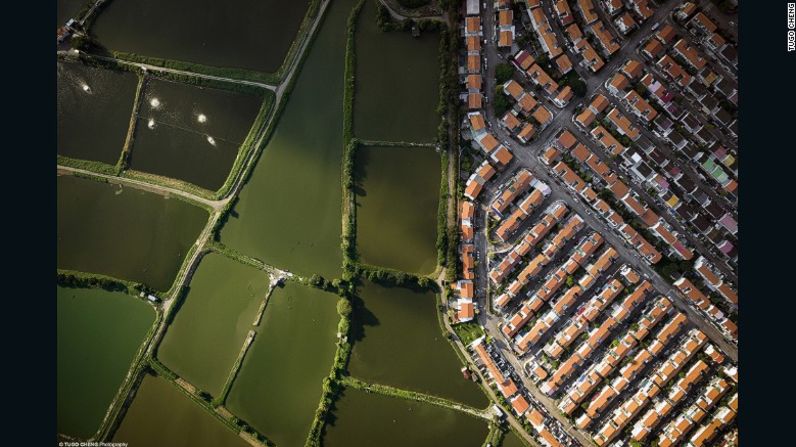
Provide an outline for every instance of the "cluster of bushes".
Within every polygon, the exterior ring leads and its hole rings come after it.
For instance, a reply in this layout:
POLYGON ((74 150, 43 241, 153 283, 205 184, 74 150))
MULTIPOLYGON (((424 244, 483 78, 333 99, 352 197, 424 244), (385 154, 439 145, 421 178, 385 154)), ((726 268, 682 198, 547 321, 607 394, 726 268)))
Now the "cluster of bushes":
POLYGON ((392 269, 367 265, 360 265, 355 269, 357 273, 369 281, 388 286, 406 287, 425 290, 431 290, 435 292, 439 292, 437 284, 432 279, 392 269))
POLYGON ((493 94, 493 101, 494 112, 496 116, 501 117, 509 110, 512 106, 503 91, 503 86, 497 85, 493 94))
POLYGON ((329 292, 340 294, 345 294, 349 288, 349 281, 343 279, 337 278, 329 280, 318 274, 314 274, 307 280, 307 284, 313 287, 329 292))
POLYGON ((574 70, 568 73, 562 77, 559 83, 563 86, 570 86, 572 90, 574 95, 578 97, 584 97, 587 92, 587 85, 574 70))
POLYGON ((495 77, 496 85, 501 85, 511 79, 514 71, 514 67, 508 63, 500 63, 495 66, 495 77))
POLYGON ((100 288, 109 291, 130 293, 143 291, 148 292, 143 285, 102 276, 63 272, 57 272, 57 285, 69 288, 100 288))
POLYGON ((71 167, 77 169, 85 170, 107 175, 116 175, 116 167, 108 164, 96 161, 75 159, 61 155, 57 155, 57 162, 59 165, 71 167))

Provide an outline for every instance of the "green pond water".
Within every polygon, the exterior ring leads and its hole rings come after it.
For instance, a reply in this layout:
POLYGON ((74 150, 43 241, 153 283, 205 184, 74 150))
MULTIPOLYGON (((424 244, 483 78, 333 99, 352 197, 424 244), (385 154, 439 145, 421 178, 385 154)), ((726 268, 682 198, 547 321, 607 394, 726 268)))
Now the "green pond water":
POLYGON ((488 402, 486 397, 475 383, 464 379, 460 371, 462 365, 451 345, 442 334, 438 324, 435 295, 431 292, 419 292, 399 287, 384 287, 367 281, 360 289, 354 304, 354 322, 352 326, 353 350, 349 365, 351 375, 373 383, 378 383, 421 392, 454 400, 479 408, 485 407, 488 402))
POLYGON ((374 147, 359 146, 356 156, 357 196, 357 243, 360 256, 363 262, 415 273, 428 274, 435 270, 437 260, 436 239, 437 212, 439 200, 440 170, 440 157, 432 148, 374 147))
POLYGON ((203 209, 174 198, 168 199, 155 194, 115 185, 69 176, 57 176, 57 268, 98 273, 124 279, 142 282, 160 291, 168 290, 187 253, 196 240, 208 218, 208 213, 203 209))
POLYGON ((310 0, 239 0, 232 2, 208 0, 114 0, 106 4, 98 16, 91 30, 105 47, 116 50, 163 58, 199 63, 212 66, 241 68, 265 72, 274 72, 279 68, 306 12, 310 0))
MULTIPOLYGON (((216 190, 223 185, 238 153, 263 102, 265 97, 211 88, 206 88, 150 78, 145 87, 136 125, 131 156, 131 169, 152 173, 184 180, 210 190, 216 190)), ((272 102, 273 95, 269 92, 266 99, 272 102)))
POLYGON ((244 440, 179 390, 177 386, 159 377, 146 375, 118 430, 113 437, 113 442, 127 442, 129 447, 251 447, 244 440))
POLYGON ((331 422, 327 423, 323 440, 324 447, 368 447, 372 446, 389 447, 402 447, 406 446, 421 447, 455 446, 460 447, 481 447, 488 432, 486 422, 456 411, 424 403, 375 394, 353 389, 345 389, 341 398, 336 401, 331 422))
POLYGON ((133 102, 138 81, 136 75, 128 72, 120 72, 92 67, 73 62, 57 62, 57 153, 72 158, 98 161, 113 165, 117 162, 123 148, 133 108, 133 102))
POLYGON ((155 313, 151 307, 142 301, 126 294, 110 292, 99 289, 77 289, 57 287, 56 305, 57 311, 57 428, 59 433, 86 439, 95 434, 126 375, 134 358, 155 318, 155 313))
POLYGON ((218 254, 212 253, 204 256, 191 280, 189 292, 168 329, 157 353, 158 358, 172 370, 198 388, 216 396, 220 393, 254 320, 267 291, 269 279, 266 273, 218 254))
POLYGON ((261 325, 227 399, 227 406, 234 414, 248 423, 281 447, 303 446, 305 441, 322 393, 322 379, 328 375, 334 356, 337 326, 339 318, 336 312, 337 296, 288 281, 285 287, 275 289, 269 299, 261 325))
POLYGON ((376 1, 366 1, 359 17, 356 34, 356 90, 354 106, 354 128, 356 136, 363 139, 397 141, 432 142, 435 138, 440 116, 436 113, 439 95, 438 33, 424 32, 417 38, 413 38, 409 32, 381 32, 376 25, 376 1))
POLYGON ((501 445, 503 447, 527 447, 525 443, 512 431, 508 431, 505 435, 501 445))
POLYGON ((343 81, 346 20, 355 0, 335 0, 328 8, 321 28, 311 48, 275 130, 221 234, 222 241, 228 245, 280 268, 308 276, 315 273, 331 278, 341 276, 341 188, 343 81))

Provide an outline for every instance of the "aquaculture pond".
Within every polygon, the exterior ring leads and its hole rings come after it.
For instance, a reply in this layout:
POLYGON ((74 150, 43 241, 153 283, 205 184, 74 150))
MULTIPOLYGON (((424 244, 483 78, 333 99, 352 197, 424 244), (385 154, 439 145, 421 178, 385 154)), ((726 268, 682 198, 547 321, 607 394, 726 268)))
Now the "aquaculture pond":
POLYGON ((435 270, 437 260, 436 241, 437 212, 439 201, 440 179, 440 158, 434 149, 425 147, 378 147, 360 146, 356 152, 357 202, 357 246, 363 262, 415 273, 428 274, 435 270))
POLYGON ((107 410, 117 393, 135 357, 155 319, 155 312, 150 306, 141 300, 123 293, 111 292, 100 289, 80 289, 57 287, 56 303, 57 317, 57 428, 59 433, 84 439, 94 436, 99 427, 107 410))
POLYGON ((138 80, 136 75, 129 72, 108 70, 84 65, 76 62, 57 62, 57 154, 73 158, 98 161, 113 165, 117 163, 124 145, 130 123, 138 80))
POLYGON ((138 390, 120 426, 113 437, 113 442, 123 442, 132 447, 166 446, 171 447, 250 447, 250 445, 199 405, 194 402, 174 385, 163 378, 147 375, 138 390))
POLYGON ((208 218, 207 211, 175 198, 167 198, 156 194, 116 185, 69 176, 57 176, 57 268, 97 273, 124 279, 142 282, 162 292, 169 289, 187 253, 196 240, 208 218))
POLYGON ((227 399, 227 406, 234 414, 247 422, 278 445, 284 447, 303 446, 305 441, 322 393, 322 380, 329 374, 336 348, 335 340, 339 318, 335 310, 338 296, 289 281, 284 287, 275 289, 268 301, 263 319, 227 399))
POLYGON ((125 0, 114 0, 104 5, 91 29, 103 46, 113 50, 136 53, 142 55, 198 63, 211 66, 240 68, 264 72, 274 72, 280 67, 306 13, 310 0, 240 0, 233 2, 222 2, 211 0, 172 0, 168 1, 150 0, 135 1, 125 0))
POLYGON ((223 185, 261 106, 269 107, 274 96, 269 92, 256 95, 190 85, 148 78, 137 118, 130 165, 132 169, 184 180, 210 190, 216 190, 223 185))
POLYGON ((341 275, 341 163, 343 147, 342 134, 342 102, 346 20, 356 0, 335 0, 329 6, 321 28, 311 48, 275 130, 221 234, 222 242, 277 267, 308 276, 316 272, 330 279, 341 275))
POLYGON ((218 254, 211 253, 204 256, 191 280, 189 290, 172 323, 168 328, 157 355, 169 368, 198 388, 214 396, 218 396, 242 347, 247 334, 253 327, 258 310, 266 295, 269 279, 266 273, 218 254))
POLYGON ((354 303, 354 321, 352 327, 353 350, 349 365, 351 375, 369 382, 378 383, 439 396, 461 402, 479 408, 485 407, 488 402, 486 397, 475 383, 464 379, 460 370, 463 365, 455 353, 454 348, 443 335, 438 322, 436 296, 431 292, 420 292, 400 287, 385 287, 367 281, 359 290, 358 297, 354 303))
POLYGON ((481 447, 488 432, 488 427, 486 422, 466 414, 429 404, 346 388, 341 398, 336 401, 331 422, 327 423, 323 443, 324 447, 367 447, 377 445, 381 447, 401 447, 405 446, 422 447, 452 446, 463 447, 481 447))
POLYGON ((354 123, 355 135, 360 138, 376 140, 424 142, 433 142, 440 119, 436 109, 439 97, 439 69, 438 56, 439 36, 438 32, 424 32, 418 37, 413 37, 409 31, 382 32, 378 29, 376 19, 376 1, 366 1, 359 17, 356 33, 356 90, 354 106, 354 123))

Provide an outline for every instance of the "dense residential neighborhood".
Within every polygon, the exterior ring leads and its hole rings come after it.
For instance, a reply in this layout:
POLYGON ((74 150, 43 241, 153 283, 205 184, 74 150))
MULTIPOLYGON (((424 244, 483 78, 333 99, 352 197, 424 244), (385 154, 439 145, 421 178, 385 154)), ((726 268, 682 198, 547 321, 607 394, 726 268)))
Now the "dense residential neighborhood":
POLYGON ((469 343, 468 351, 504 404, 541 446, 737 445, 738 241, 738 127, 737 36, 732 19, 709 1, 617 0, 465 0, 459 73, 466 118, 461 124, 461 176, 464 186, 459 204, 460 278, 452 287, 457 300, 450 304, 456 323, 481 325, 484 335, 469 343))

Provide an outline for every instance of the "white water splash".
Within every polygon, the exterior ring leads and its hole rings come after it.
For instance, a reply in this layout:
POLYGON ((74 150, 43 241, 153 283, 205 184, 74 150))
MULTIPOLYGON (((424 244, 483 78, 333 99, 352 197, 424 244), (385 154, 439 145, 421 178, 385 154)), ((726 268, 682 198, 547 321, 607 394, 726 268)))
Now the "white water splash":
POLYGON ((150 106, 153 108, 157 109, 160 107, 161 103, 159 99, 155 97, 150 100, 150 106))
POLYGON ((87 93, 91 93, 91 89, 89 85, 85 83, 84 82, 81 86, 83 91, 87 93))
POLYGON ((155 120, 151 118, 148 121, 147 125, 149 129, 154 129, 155 127, 155 120))
POLYGON ((207 139, 208 143, 209 143, 213 146, 216 146, 216 142, 214 138, 213 137, 208 135, 206 139, 207 139))
POLYGON ((207 119, 206 115, 200 113, 197 118, 197 121, 200 123, 204 123, 208 120, 207 119))

